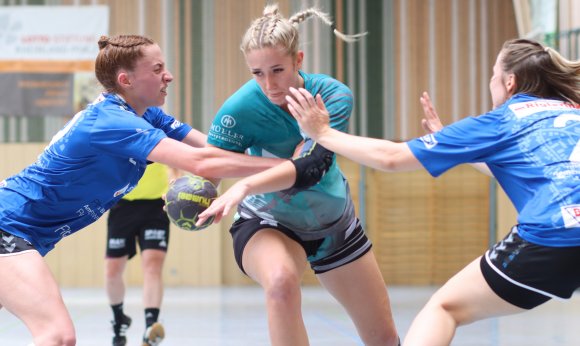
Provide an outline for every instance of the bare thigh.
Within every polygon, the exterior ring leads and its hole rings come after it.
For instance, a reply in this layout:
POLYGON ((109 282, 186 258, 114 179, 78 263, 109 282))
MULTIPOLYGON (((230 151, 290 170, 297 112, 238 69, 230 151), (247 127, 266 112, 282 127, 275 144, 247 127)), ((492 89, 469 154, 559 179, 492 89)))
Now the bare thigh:
POLYGON ((271 280, 273 275, 277 275, 281 271, 299 278, 303 275, 307 264, 306 255, 301 245, 280 232, 272 229, 265 229, 256 233, 248 242, 244 250, 242 260, 242 264, 246 273, 252 278, 263 286, 267 285, 266 280, 271 280))
POLYGON ((320 282, 345 308, 353 320, 363 340, 376 337, 379 333, 385 333, 379 339, 391 339, 395 342, 397 335, 391 312, 390 303, 385 284, 372 251, 368 251, 365 255, 353 262, 330 271, 318 275, 320 282))
POLYGON ((479 257, 464 268, 449 280, 433 295, 428 304, 442 307, 451 315, 458 325, 467 324, 479 320, 491 317, 513 314, 525 311, 526 310, 513 305, 507 302, 495 294, 484 278, 479 265, 481 257, 479 257))
POLYGON ((23 321, 31 331, 33 335, 40 334, 49 329, 59 328, 66 329, 72 329, 72 322, 63 301, 57 284, 45 261, 37 251, 31 251, 12 256, 0 256, 0 277, 11 279, 7 280, 0 280, 0 304, 23 321))

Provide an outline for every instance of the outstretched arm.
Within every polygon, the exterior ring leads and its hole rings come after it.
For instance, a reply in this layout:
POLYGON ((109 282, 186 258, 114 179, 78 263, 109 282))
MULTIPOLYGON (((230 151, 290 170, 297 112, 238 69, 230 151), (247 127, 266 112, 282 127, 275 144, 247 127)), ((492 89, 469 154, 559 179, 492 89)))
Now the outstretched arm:
POLYGON ((319 94, 314 98, 306 89, 289 88, 294 97, 287 96, 286 98, 289 103, 289 110, 297 120, 302 130, 323 146, 336 153, 344 156, 353 161, 384 171, 404 171, 420 169, 422 166, 405 143, 397 143, 385 140, 362 137, 348 134, 332 129, 329 125, 329 115, 319 94))
POLYGON ((316 143, 308 141, 304 150, 296 158, 289 160, 272 168, 238 181, 223 194, 213 201, 209 208, 200 214, 196 225, 202 225, 210 217, 215 215, 215 222, 217 223, 248 195, 264 193, 285 190, 285 193, 292 194, 310 187, 316 185, 333 164, 333 153, 316 143))
POLYGON ((289 160, 265 171, 245 178, 238 181, 225 192, 216 199, 212 203, 205 211, 198 215, 197 225, 201 225, 211 216, 215 215, 214 223, 217 223, 240 203, 247 195, 264 193, 286 189, 293 185, 296 178, 296 172, 294 166, 289 160))
POLYGON ((205 147, 207 142, 207 135, 198 130, 192 128, 190 132, 182 139, 182 142, 194 147, 201 148, 205 147))
POLYGON ((264 158, 251 156, 240 153, 232 152, 214 147, 196 147, 168 138, 163 138, 150 153, 147 159, 154 162, 159 162, 175 168, 208 178, 244 177, 267 169, 275 166, 285 161, 284 159, 274 158, 264 158))

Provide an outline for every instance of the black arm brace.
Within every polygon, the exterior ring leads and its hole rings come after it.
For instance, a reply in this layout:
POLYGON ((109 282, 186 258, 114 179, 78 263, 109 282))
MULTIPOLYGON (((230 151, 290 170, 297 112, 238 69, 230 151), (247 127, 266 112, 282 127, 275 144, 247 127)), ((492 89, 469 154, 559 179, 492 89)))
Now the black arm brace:
POLYGON ((294 184, 291 189, 303 190, 308 188, 317 184, 320 180, 328 171, 333 162, 334 153, 328 150, 315 142, 305 143, 307 144, 311 144, 309 148, 302 152, 298 158, 292 160, 296 170, 296 179, 294 184))

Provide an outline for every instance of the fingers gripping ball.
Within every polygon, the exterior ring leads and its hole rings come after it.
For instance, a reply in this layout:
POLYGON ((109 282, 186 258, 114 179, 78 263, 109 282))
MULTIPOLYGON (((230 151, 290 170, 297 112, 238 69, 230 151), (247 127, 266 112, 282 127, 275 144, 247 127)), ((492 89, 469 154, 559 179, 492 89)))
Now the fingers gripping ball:
POLYGON ((217 196, 217 190, 212 182, 202 177, 193 175, 186 175, 179 178, 170 186, 165 199, 166 211, 170 220, 176 225, 182 229, 189 231, 196 231, 204 229, 213 223, 214 217, 209 218, 205 223, 198 227, 195 226, 198 219, 198 215, 208 208, 209 206, 217 196))

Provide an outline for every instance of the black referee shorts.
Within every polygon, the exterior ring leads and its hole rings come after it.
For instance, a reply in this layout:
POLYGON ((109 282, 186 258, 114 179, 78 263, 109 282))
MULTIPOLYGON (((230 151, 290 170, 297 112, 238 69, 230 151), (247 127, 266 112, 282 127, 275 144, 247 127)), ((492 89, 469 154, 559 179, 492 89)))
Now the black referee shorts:
POLYGON ((161 199, 154 200, 136 200, 132 201, 122 200, 110 210, 108 218, 108 224, 106 256, 114 258, 127 255, 131 259, 136 253, 136 242, 141 250, 152 249, 167 251, 169 240, 169 232, 170 222, 163 208, 165 202, 161 199))

